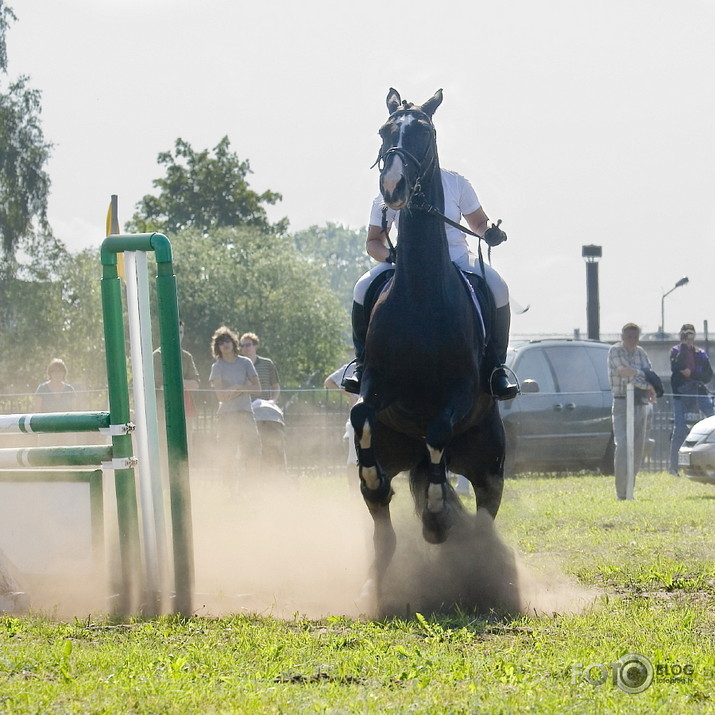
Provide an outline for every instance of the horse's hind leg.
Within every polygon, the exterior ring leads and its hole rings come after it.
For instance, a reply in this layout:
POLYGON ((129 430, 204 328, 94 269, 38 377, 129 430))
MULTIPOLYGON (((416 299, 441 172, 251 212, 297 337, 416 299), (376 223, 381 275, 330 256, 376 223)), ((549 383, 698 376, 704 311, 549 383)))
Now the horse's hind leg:
POLYGON ((373 408, 363 402, 359 402, 352 408, 350 418, 354 428, 362 494, 373 520, 374 529, 373 536, 374 550, 375 554, 370 581, 366 585, 367 590, 372 591, 376 602, 380 604, 382 583, 386 571, 393 557, 396 545, 396 535, 392 525, 389 506, 393 493, 390 480, 375 459, 372 441, 375 421, 373 408))
MULTIPOLYGON (((424 537, 428 542, 437 544, 445 541, 455 518, 455 508, 459 506, 459 502, 447 480, 445 457, 445 449, 453 435, 454 422, 463 414, 469 404, 464 395, 472 394, 469 382, 465 386, 461 381, 452 386, 455 394, 447 399, 446 405, 440 414, 429 424, 426 435, 426 446, 428 454, 426 496, 422 516, 424 537)), ((420 480, 417 469, 412 479, 415 484, 420 480)))
POLYGON ((428 477, 428 483, 426 489, 426 498, 424 508, 422 512, 423 534, 426 541, 433 544, 443 543, 446 539, 454 520, 453 506, 450 502, 451 488, 448 484, 443 451, 428 447, 429 456, 428 477))

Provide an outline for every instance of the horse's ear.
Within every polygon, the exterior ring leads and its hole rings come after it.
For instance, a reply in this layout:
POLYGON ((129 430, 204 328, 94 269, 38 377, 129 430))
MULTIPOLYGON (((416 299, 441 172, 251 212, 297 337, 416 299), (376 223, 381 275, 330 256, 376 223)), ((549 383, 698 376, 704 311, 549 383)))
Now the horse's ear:
POLYGON ((443 98, 443 90, 439 88, 432 97, 423 104, 421 108, 424 113, 431 117, 442 102, 443 98))
POLYGON ((399 92, 393 88, 390 88, 386 99, 387 107, 390 114, 394 113, 401 105, 401 98, 399 92))

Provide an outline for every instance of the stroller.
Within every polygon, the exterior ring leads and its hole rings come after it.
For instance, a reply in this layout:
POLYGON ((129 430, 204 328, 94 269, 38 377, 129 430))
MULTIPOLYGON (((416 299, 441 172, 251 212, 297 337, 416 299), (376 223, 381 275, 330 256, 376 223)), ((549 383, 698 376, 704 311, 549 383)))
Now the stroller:
POLYGON ((284 472, 286 468, 285 443, 285 426, 283 410, 274 402, 270 400, 256 399, 252 403, 254 417, 261 438, 263 466, 284 472))

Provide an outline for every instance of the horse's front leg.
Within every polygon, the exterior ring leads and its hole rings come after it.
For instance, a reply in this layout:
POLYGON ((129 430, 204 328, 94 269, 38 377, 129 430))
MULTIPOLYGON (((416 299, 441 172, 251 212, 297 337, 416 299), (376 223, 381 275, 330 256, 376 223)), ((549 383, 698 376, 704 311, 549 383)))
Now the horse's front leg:
POLYGON ((374 560, 371 571, 371 576, 365 587, 366 594, 375 600, 379 605, 382 595, 382 585, 385 574, 394 554, 396 543, 396 535, 392 525, 389 506, 393 493, 390 480, 375 458, 373 443, 374 426, 376 421, 374 407, 360 400, 351 410, 350 418, 354 429, 362 494, 373 520, 374 530, 373 536, 374 550, 374 560))

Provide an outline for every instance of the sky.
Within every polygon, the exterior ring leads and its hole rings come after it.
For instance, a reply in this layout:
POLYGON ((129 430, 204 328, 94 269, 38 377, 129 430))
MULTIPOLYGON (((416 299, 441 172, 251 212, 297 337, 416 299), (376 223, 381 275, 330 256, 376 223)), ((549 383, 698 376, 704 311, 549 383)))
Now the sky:
POLYGON ((701 337, 706 320, 715 334, 715 297, 712 288, 715 218, 715 82, 715 6, 707 0, 449 0, 402 3, 329 0, 201 0, 10 0, 18 19, 8 32, 8 80, 25 73, 42 93, 44 137, 55 145, 48 169, 52 183, 48 215, 55 234, 73 251, 102 244, 109 196, 118 194, 120 222, 126 221, 163 170, 155 160, 181 136, 197 150, 212 149, 226 134, 239 158, 251 161, 251 188, 281 192, 283 201, 268 210, 271 220, 288 217, 292 231, 332 222, 358 229, 366 225, 379 176, 371 167, 379 146, 377 130, 387 116, 385 97, 392 86, 406 99, 420 104, 442 87, 445 100, 434 116, 441 165, 469 177, 490 219, 501 218, 509 240, 492 252, 492 263, 509 283, 514 303, 530 310, 512 318, 513 335, 587 334, 585 244, 603 246, 599 266, 601 334, 615 335, 626 321, 638 322, 646 333, 658 331, 664 305, 666 332, 676 333, 683 322, 694 323, 701 337), (685 275, 690 282, 662 298, 685 275))

